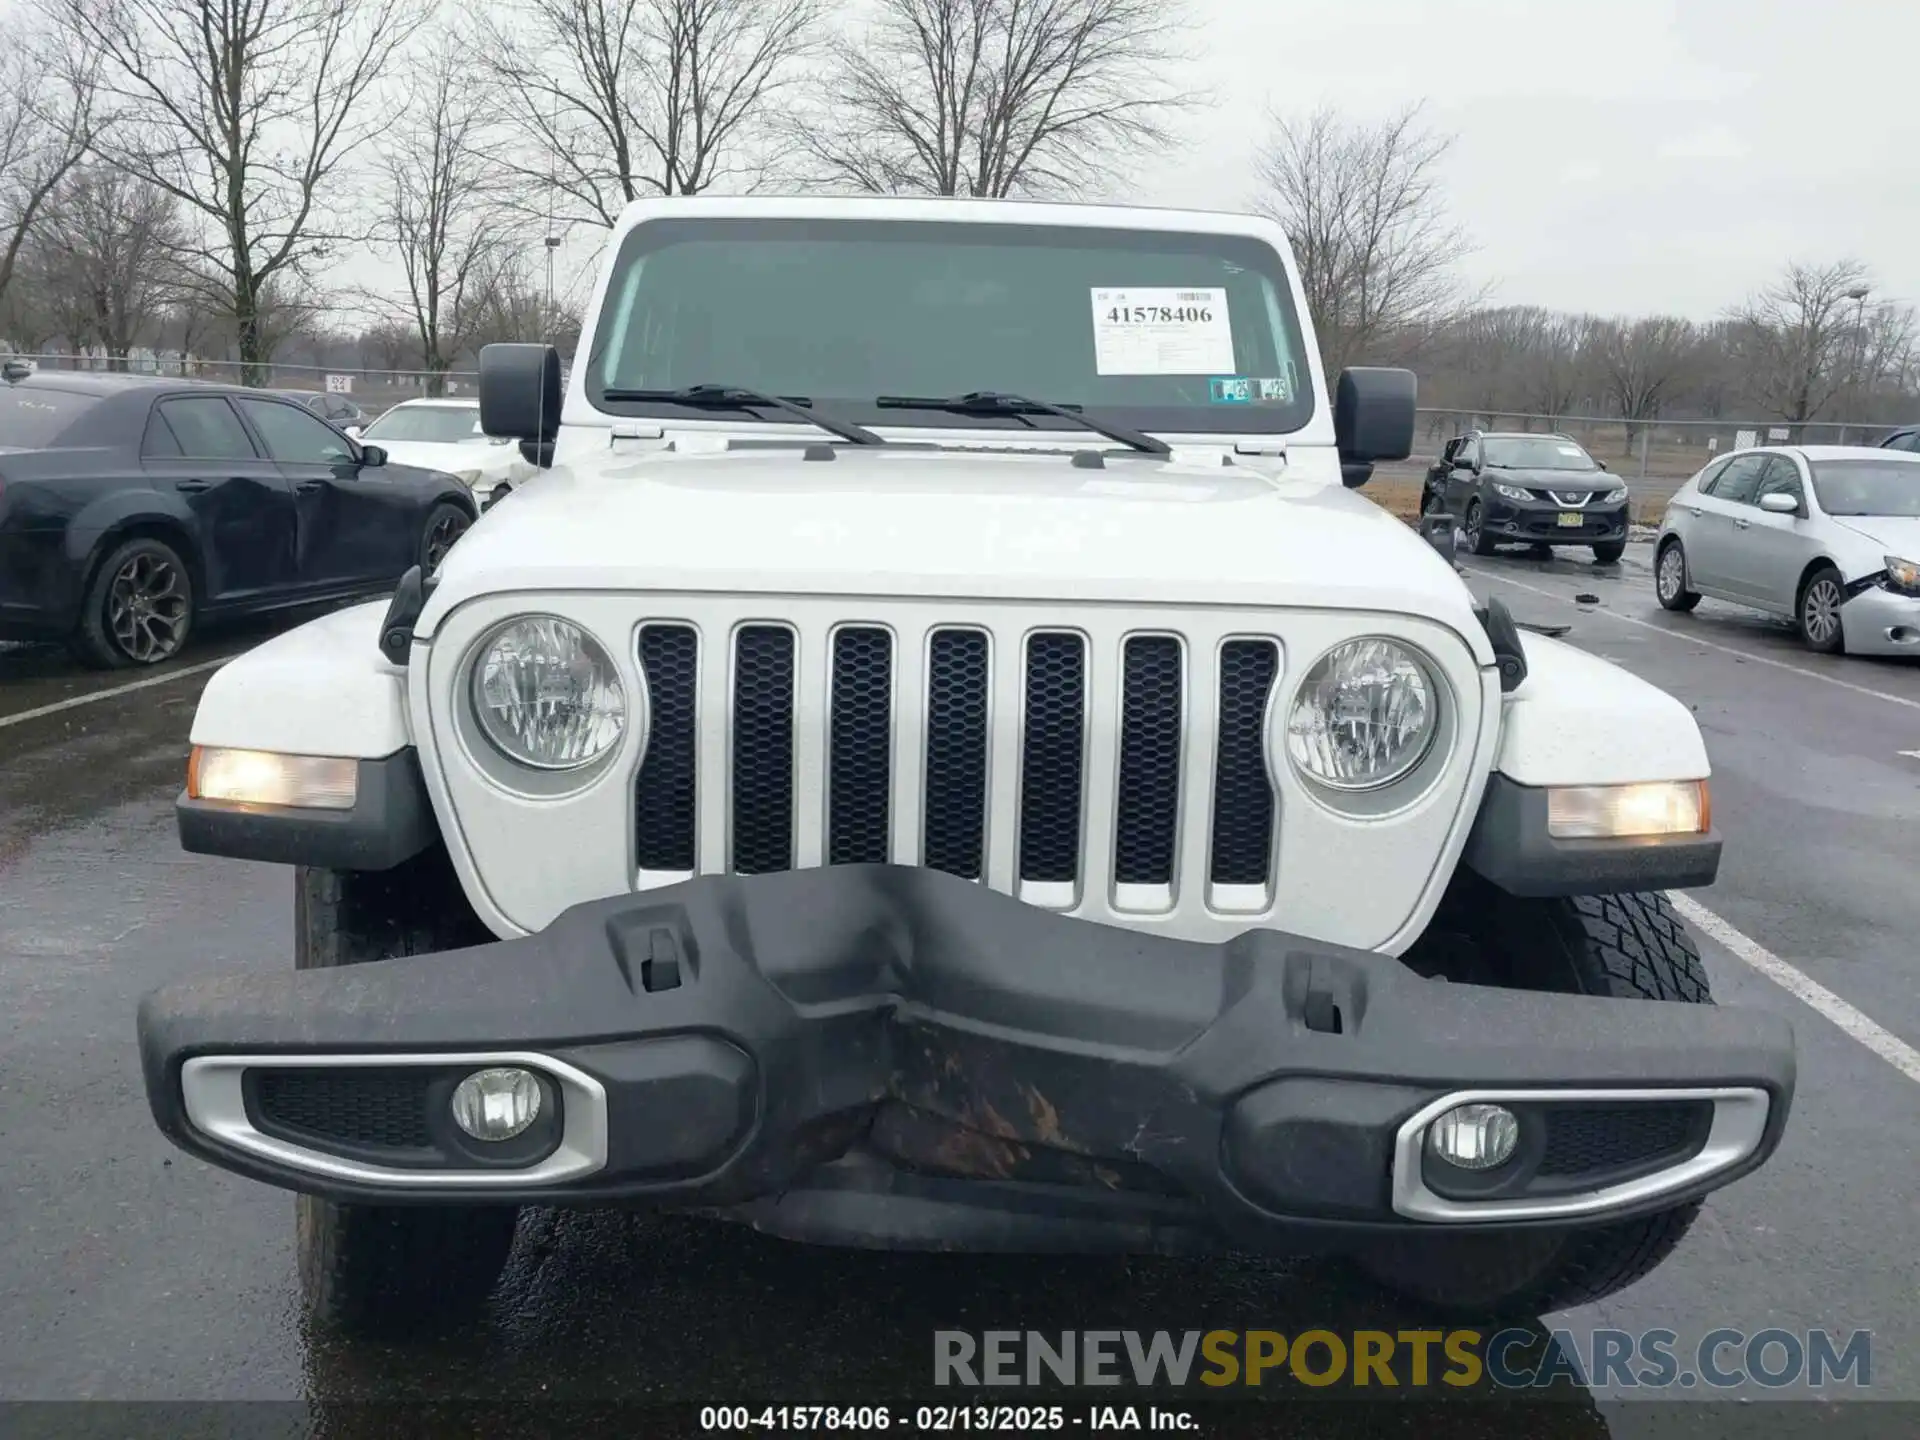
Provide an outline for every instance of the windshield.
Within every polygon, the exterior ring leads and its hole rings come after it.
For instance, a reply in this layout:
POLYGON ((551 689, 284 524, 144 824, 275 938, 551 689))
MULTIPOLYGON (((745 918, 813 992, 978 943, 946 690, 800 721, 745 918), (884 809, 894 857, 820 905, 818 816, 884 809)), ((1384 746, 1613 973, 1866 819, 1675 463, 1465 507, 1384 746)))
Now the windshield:
POLYGON ((363 433, 366 440, 386 442, 464 443, 483 439, 477 406, 399 406, 369 424, 363 433))
POLYGON ((1494 468, 1569 471, 1595 471, 1596 464, 1578 443, 1559 437, 1489 436, 1484 438, 1484 464, 1494 468))
POLYGON ((1248 237, 1046 226, 847 220, 683 219, 648 222, 631 230, 615 260, 585 377, 589 400, 608 413, 695 418, 704 412, 656 397, 621 399, 619 392, 720 384, 809 399, 841 418, 869 425, 1073 430, 1064 417, 994 410, 966 414, 875 405, 879 396, 952 397, 989 390, 1087 410, 1137 430, 1272 432, 1298 429, 1313 413, 1311 378, 1282 260, 1268 245, 1248 237))
POLYGON ((1920 517, 1920 463, 1891 459, 1813 460, 1810 466, 1815 494, 1822 510, 1829 515, 1920 517))
POLYGON ((85 413, 99 402, 100 396, 37 386, 0 386, 0 446, 24 449, 42 448, 51 445, 85 413))

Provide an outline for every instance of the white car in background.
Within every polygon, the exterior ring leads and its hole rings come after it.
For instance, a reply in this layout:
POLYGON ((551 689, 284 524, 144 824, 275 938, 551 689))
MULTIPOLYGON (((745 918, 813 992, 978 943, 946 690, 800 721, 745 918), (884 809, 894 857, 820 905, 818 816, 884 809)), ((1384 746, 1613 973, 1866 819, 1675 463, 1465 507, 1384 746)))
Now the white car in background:
POLYGON ((1884 655, 1920 654, 1920 455, 1852 445, 1745 449, 1715 461, 1682 486, 1670 503, 1656 544, 1656 596, 1666 610, 1689 611, 1706 595, 1793 619, 1804 642, 1816 652, 1884 655))
POLYGON ((395 462, 450 473, 470 487, 478 504, 484 509, 534 473, 535 467, 524 459, 513 440, 489 438, 481 431, 478 399, 438 398, 406 401, 390 409, 354 436, 382 447, 395 462))

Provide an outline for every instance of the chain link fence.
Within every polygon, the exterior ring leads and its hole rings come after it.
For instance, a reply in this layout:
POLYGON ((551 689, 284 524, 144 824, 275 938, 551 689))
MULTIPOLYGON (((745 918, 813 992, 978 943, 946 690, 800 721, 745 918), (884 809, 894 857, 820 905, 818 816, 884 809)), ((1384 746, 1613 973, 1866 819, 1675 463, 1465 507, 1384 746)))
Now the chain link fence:
POLYGON ((432 395, 467 396, 477 394, 477 372, 456 369, 437 377, 419 370, 383 369, 344 364, 325 366, 274 363, 252 367, 252 379, 242 362, 163 353, 137 355, 126 359, 66 354, 6 354, 7 362, 24 362, 39 371, 143 374, 230 384, 252 384, 259 388, 302 394, 329 392, 343 395, 371 417, 403 401, 432 395))

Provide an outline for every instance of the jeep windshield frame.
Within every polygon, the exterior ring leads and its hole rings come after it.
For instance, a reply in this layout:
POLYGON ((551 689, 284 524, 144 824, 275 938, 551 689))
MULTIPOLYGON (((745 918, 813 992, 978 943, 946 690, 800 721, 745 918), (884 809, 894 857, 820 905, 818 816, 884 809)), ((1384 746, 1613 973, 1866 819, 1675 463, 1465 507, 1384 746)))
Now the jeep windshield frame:
MULTIPOLYGON (((1266 435, 1296 433, 1316 415, 1315 385, 1290 277, 1280 253, 1255 235, 1062 224, 851 218, 667 217, 634 225, 613 257, 582 379, 588 403, 607 416, 714 422, 711 407, 618 398, 621 391, 669 391, 720 376, 768 394, 804 394, 842 420, 891 429, 1009 431, 1053 442, 1087 430, 1071 418, 991 407, 965 411, 878 405, 881 396, 955 396, 980 391, 1035 395, 1143 434, 1266 435), (1161 373, 1100 369, 1097 359, 1095 291, 1223 292, 1234 366, 1161 373)), ((770 413, 758 423, 812 428, 770 413)))

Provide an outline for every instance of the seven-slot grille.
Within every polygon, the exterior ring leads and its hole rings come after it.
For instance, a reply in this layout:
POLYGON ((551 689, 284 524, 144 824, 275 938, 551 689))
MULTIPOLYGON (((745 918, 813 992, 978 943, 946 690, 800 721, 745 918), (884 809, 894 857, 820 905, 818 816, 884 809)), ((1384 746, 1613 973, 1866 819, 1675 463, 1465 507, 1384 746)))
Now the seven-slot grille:
POLYGON ((822 697, 824 833, 820 854, 827 864, 911 861, 977 881, 987 873, 997 732, 1017 725, 1014 880, 1039 903, 1071 907, 1091 878, 1173 902, 1184 790, 1201 783, 1210 791, 1207 883, 1264 890, 1271 880, 1276 806, 1265 763, 1264 711, 1279 668, 1278 647, 1268 639, 1231 639, 1219 647, 1213 774, 1186 775, 1189 656, 1183 640, 1167 634, 1130 634, 1102 671, 1080 631, 1042 628, 1012 635, 957 623, 906 636, 873 624, 848 623, 804 637, 785 624, 746 623, 725 634, 727 693, 700 695, 701 637, 692 625, 657 621, 641 627, 638 651, 650 698, 651 734, 635 793, 636 853, 642 872, 692 873, 698 852, 698 751, 704 716, 726 715, 726 867, 737 874, 783 870, 796 864, 796 799, 807 738, 798 732, 803 693, 822 697), (897 835, 896 758, 903 709, 919 756, 916 834, 897 835), (1111 877, 1087 875, 1088 825, 1097 811, 1112 823, 1111 877), (1019 714, 996 712, 996 682, 1017 665, 1019 714), (1095 726, 1113 727, 1105 778, 1093 774, 1095 726), (921 664, 902 667, 901 646, 919 648, 921 664), (917 676, 916 695, 901 694, 902 671, 917 676), (1105 783, 1110 805, 1094 806, 1092 790, 1105 783))

